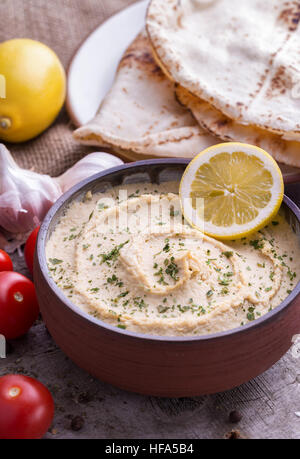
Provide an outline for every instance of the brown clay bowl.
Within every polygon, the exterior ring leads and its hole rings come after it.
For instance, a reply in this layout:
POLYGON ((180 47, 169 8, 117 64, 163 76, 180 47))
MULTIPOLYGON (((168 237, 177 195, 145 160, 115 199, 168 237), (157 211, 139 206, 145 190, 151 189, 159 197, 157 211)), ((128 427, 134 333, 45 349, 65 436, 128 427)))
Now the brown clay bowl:
MULTIPOLYGON (((212 335, 191 337, 164 337, 139 334, 117 328, 96 319, 81 310, 65 297, 48 274, 45 252, 45 245, 55 226, 71 201, 79 199, 89 190, 93 192, 102 191, 107 185, 114 186, 124 183, 151 182, 155 183, 179 179, 189 161, 181 159, 164 160, 143 161, 121 166, 98 174, 80 183, 60 198, 50 210, 41 227, 38 238, 34 270, 34 278, 42 316, 53 338, 60 348, 79 366, 101 380, 127 390, 150 395, 173 397, 194 396, 219 392, 231 389, 255 377, 269 368, 287 352, 292 343, 292 337, 300 331, 300 283, 284 302, 268 314, 245 326, 229 331, 212 335)), ((297 206, 285 196, 282 207, 293 230, 300 236, 300 212, 297 206)))

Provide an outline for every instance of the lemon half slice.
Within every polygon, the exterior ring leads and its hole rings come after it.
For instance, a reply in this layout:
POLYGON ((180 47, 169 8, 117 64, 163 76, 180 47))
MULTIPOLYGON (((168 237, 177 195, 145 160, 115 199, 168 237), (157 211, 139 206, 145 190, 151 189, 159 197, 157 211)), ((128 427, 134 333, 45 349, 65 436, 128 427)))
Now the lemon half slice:
POLYGON ((181 180, 180 187, 180 196, 183 215, 190 224, 210 236, 225 240, 242 238, 264 227, 277 213, 282 203, 284 192, 284 187, 282 174, 275 160, 264 150, 255 146, 241 143, 225 143, 216 145, 205 150, 195 157, 188 166, 181 180))

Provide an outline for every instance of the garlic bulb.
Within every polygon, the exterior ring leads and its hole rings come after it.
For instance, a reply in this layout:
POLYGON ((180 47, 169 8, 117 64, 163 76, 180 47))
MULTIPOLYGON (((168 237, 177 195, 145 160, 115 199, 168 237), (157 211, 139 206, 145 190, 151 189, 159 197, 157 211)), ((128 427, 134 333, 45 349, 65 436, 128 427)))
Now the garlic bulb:
POLYGON ((49 176, 36 173, 32 171, 23 169, 18 166, 5 146, 0 143, 0 226, 10 233, 16 234, 25 233, 31 230, 41 222, 49 209, 62 193, 61 189, 58 183, 49 176))
POLYGON ((88 155, 82 159, 78 162, 72 167, 63 174, 55 179, 61 188, 63 193, 79 182, 93 175, 106 169, 114 167, 123 164, 122 160, 108 153, 102 152, 95 152, 88 155))
POLYGON ((106 169, 123 164, 122 160, 108 153, 93 153, 88 155, 59 177, 55 178, 20 168, 16 163, 10 153, 4 145, 0 143, 0 248, 2 248, 10 253, 19 248, 26 240, 31 230, 40 224, 48 211, 55 201, 66 191, 80 181, 106 169))

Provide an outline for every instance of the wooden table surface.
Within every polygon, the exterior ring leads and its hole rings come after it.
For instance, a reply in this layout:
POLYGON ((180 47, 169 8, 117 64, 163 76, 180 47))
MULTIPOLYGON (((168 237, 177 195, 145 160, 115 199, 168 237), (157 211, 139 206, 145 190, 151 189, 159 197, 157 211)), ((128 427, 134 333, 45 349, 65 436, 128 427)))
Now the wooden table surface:
MULTIPOLYGON (((248 438, 265 438, 300 439, 300 358, 295 358, 290 350, 276 365, 266 372, 250 382, 230 391, 209 396, 192 398, 168 399, 142 396, 123 391, 94 379, 71 362, 57 347, 48 333, 42 321, 39 321, 24 338, 12 342, 6 359, 0 360, 0 375, 11 373, 20 373, 39 378, 51 391, 55 400, 56 410, 54 422, 46 437, 54 439, 65 438, 94 438, 121 439, 140 438, 171 439, 222 438, 230 435, 231 430, 238 431, 238 435, 248 438), (229 423, 229 413, 237 409, 243 416, 238 424, 229 423)), ((300 205, 300 185, 290 185, 285 192, 300 205)), ((15 255, 13 258, 15 269, 28 276, 28 272, 23 259, 15 255)))

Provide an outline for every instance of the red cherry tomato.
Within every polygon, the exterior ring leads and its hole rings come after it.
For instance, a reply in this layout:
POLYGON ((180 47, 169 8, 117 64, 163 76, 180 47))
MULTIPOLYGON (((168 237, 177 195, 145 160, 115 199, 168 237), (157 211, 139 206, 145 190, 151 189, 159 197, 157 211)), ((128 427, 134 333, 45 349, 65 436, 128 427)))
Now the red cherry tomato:
POLYGON ((0 271, 13 271, 13 264, 11 259, 9 255, 4 251, 0 249, 0 271))
POLYGON ((15 272, 9 271, 7 272, 0 272, 0 334, 4 335, 7 339, 12 339, 17 338, 25 334, 29 329, 37 318, 39 313, 39 308, 33 283, 24 276, 15 272))
POLYGON ((47 432, 52 422, 54 414, 54 404, 52 396, 48 389, 40 382, 27 376, 19 375, 7 375, 0 378, 0 439, 39 439, 47 432))
POLYGON ((36 227, 29 236, 26 242, 24 252, 25 260, 29 270, 30 270, 31 274, 33 273, 34 257, 36 242, 37 237, 40 226, 36 227))

